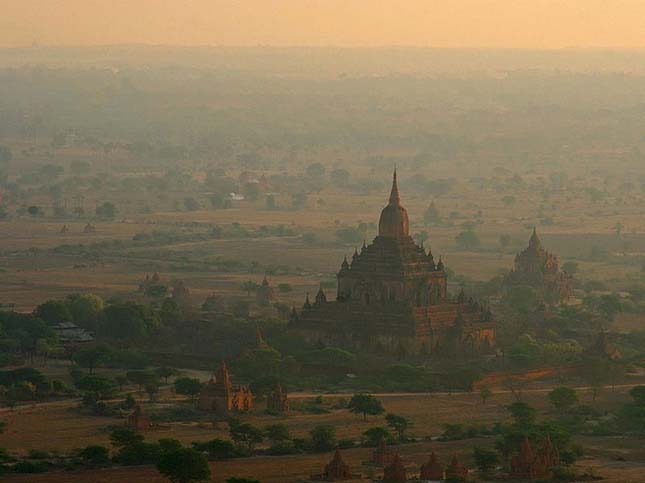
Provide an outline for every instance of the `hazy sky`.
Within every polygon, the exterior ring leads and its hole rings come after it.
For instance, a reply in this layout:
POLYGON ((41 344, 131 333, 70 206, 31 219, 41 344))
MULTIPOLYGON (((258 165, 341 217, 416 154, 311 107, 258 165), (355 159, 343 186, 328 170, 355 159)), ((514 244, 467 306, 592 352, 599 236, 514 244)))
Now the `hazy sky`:
POLYGON ((0 46, 25 46, 35 41, 45 45, 72 45, 133 43, 199 45, 326 45, 351 46, 413 45, 446 47, 525 47, 548 48, 571 47, 645 47, 645 0, 0 0, 0 46))

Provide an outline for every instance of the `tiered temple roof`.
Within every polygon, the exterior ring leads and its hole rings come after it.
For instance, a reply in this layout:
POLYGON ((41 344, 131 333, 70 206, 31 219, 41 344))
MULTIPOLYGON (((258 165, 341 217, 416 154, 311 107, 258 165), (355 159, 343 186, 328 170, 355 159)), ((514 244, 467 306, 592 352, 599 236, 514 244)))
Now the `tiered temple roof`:
POLYGON ((526 436, 520 445, 519 452, 511 458, 510 471, 511 477, 519 479, 548 478, 551 476, 553 467, 559 465, 560 461, 559 453, 548 436, 542 443, 537 453, 534 452, 529 440, 526 436))
POLYGON ((444 470, 443 466, 439 463, 436 456, 434 452, 432 452, 428 461, 421 465, 420 478, 423 480, 442 480, 444 476, 444 470))
POLYGON ((518 285, 528 285, 543 291, 547 302, 561 302, 566 300, 572 295, 572 276, 560 270, 558 257, 544 248, 535 228, 530 238, 528 247, 516 255, 513 269, 509 274, 506 280, 507 286, 518 285))
POLYGON ((383 483, 407 483, 407 472, 405 467, 398 453, 395 454, 391 464, 384 468, 384 472, 383 483))

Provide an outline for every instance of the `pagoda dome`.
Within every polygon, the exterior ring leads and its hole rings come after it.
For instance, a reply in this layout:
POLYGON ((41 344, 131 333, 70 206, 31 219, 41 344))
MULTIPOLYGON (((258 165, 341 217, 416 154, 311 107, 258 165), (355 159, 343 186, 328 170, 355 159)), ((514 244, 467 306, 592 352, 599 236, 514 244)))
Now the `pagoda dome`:
POLYGON ((409 220, 407 211, 400 203, 400 198, 398 188, 396 170, 393 176, 393 181, 391 193, 388 205, 381 212, 379 223, 379 236, 393 238, 403 238, 409 236, 409 220))

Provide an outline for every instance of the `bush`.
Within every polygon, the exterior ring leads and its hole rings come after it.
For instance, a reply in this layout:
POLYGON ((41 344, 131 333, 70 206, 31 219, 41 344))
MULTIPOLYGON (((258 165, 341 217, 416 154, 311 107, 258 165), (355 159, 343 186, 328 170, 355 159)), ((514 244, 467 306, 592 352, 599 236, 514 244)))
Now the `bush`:
POLYGON ((210 469, 207 460, 202 454, 195 450, 190 448, 179 448, 172 451, 164 452, 159 458, 157 465, 159 472, 168 477, 171 481, 181 483, 189 483, 193 481, 202 481, 210 478, 210 469))
POLYGON ((559 386, 551 391, 548 395, 549 400, 554 407, 559 410, 564 411, 568 410, 578 402, 578 398, 575 390, 568 387, 563 386, 559 386))
POLYGON ((479 238, 476 233, 470 230, 460 232, 455 239, 456 244, 459 250, 475 250, 480 248, 481 242, 479 238))
POLYGON ((301 450, 297 448, 292 441, 280 441, 271 446, 268 450, 268 454, 276 456, 281 455, 285 455, 296 454, 301 452, 301 450))
POLYGON ((310 432, 311 444, 313 451, 322 452, 330 451, 336 446, 335 427, 328 425, 320 425, 315 427, 310 432))
POLYGON ((13 472, 17 473, 27 474, 40 473, 48 472, 49 466, 46 462, 40 462, 20 461, 13 466, 13 472))
POLYGON ((79 452, 79 456, 85 464, 92 466, 105 466, 109 465, 110 461, 109 452, 108 448, 100 445, 90 445, 85 448, 79 452))
POLYGON ((489 472, 494 469, 499 462, 499 456, 497 452, 491 449, 475 447, 473 453, 473 458, 478 468, 481 472, 485 474, 489 472))
POLYGON ((572 470, 568 468, 562 467, 556 467, 552 469, 553 473, 553 480, 556 481, 572 482, 576 480, 576 473, 572 470))
POLYGON ((376 447, 379 443, 382 438, 389 444, 394 443, 394 439, 392 435, 386 428, 380 427, 373 427, 366 430, 363 434, 363 446, 372 447, 376 447))
POLYGON ((186 395, 193 399, 199 394, 202 388, 202 383, 197 379, 185 377, 182 377, 175 380, 174 384, 175 390, 177 394, 186 395))
POLYGON ((235 458, 238 454, 232 442, 227 440, 218 439, 214 439, 207 442, 193 442, 192 445, 194 449, 207 453, 207 454, 210 459, 219 460, 235 458))
POLYGON ((115 458, 119 463, 125 466, 133 466, 151 464, 155 464, 158 462, 162 452, 159 444, 142 442, 138 442, 122 448, 117 454, 115 458))

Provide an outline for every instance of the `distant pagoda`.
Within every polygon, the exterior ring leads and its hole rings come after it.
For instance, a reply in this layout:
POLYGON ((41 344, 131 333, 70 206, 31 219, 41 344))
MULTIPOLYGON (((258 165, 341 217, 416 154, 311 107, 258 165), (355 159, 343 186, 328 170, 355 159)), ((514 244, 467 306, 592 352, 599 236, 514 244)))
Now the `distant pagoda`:
POLYGON ((513 269, 508 275, 505 280, 506 287, 528 285, 542 292, 547 303, 563 303, 571 297, 573 290, 573 277, 566 272, 560 270, 558 257, 550 253, 544 248, 535 228, 530 238, 528 247, 516 255, 513 269))

